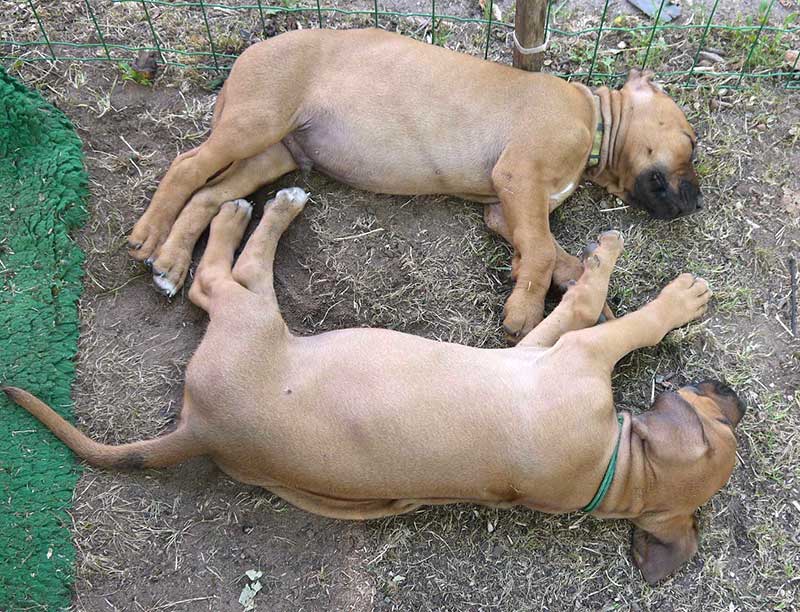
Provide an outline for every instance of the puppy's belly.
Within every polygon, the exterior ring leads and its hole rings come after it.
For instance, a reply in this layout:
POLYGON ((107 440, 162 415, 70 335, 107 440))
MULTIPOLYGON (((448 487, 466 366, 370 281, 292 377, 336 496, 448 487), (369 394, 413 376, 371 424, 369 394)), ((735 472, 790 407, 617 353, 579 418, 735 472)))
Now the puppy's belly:
POLYGON ((474 142, 465 148, 462 135, 455 134, 445 142, 415 137, 412 130, 391 126, 392 129, 371 132, 346 120, 327 118, 306 126, 285 137, 283 141, 302 170, 307 171, 313 168, 343 183, 372 192, 403 195, 442 194, 456 195, 482 202, 497 201, 490 178, 494 160, 474 142))

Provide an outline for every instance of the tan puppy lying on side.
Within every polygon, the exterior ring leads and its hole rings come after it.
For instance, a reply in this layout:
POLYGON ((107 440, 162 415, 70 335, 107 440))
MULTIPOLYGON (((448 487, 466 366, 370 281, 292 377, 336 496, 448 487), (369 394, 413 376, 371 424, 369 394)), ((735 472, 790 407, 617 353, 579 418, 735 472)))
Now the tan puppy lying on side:
POLYGON ((622 90, 595 89, 544 74, 533 74, 375 29, 338 31, 314 29, 287 33, 249 47, 237 60, 218 98, 211 135, 201 146, 177 156, 129 238, 132 256, 152 265, 155 284, 167 295, 174 295, 186 277, 194 245, 224 201, 245 197, 290 171, 316 169, 347 184, 375 192, 395 194, 451 194, 484 204, 486 223, 513 245, 512 275, 516 285, 505 306, 504 327, 510 341, 516 342, 542 320, 545 294, 552 283, 563 290, 583 272, 579 261, 561 248, 550 233, 548 217, 575 189, 584 176, 658 219, 670 219, 700 209, 700 191, 691 160, 697 138, 678 105, 650 81, 650 74, 634 70, 622 90))
POLYGON ((504 507, 523 505, 552 514, 592 509, 600 517, 628 518, 636 525, 633 557, 651 584, 667 576, 697 551, 697 533, 693 513, 727 482, 735 462, 735 428, 745 410, 733 391, 709 381, 658 396, 651 410, 639 415, 615 412, 610 378, 615 362, 634 349, 657 344, 667 332, 704 314, 711 294, 705 281, 684 273, 665 288, 655 301, 620 319, 593 327, 606 298, 609 276, 624 244, 618 232, 602 234, 598 248, 585 260, 585 271, 551 314, 513 349, 481 349, 433 341, 384 329, 346 329, 303 338, 291 335, 282 319, 273 289, 272 267, 278 238, 306 203, 307 194, 296 188, 278 192, 233 268, 233 257, 251 214, 251 206, 243 200, 225 203, 212 224, 210 238, 189 297, 211 315, 207 333, 187 368, 184 403, 178 429, 159 438, 115 447, 93 442, 32 395, 11 387, 4 391, 53 430, 78 455, 94 465, 121 468, 166 467, 205 454, 234 479, 264 487, 301 508, 330 517, 364 519, 406 512, 424 505, 465 502, 504 507))

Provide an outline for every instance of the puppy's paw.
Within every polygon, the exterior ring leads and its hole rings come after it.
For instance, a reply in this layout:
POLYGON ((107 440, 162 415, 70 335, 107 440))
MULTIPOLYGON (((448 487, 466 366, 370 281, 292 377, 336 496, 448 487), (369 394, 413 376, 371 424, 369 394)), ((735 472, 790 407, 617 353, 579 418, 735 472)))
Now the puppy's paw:
POLYGON ((544 305, 520 289, 515 289, 505 304, 503 325, 506 341, 511 345, 515 345, 537 325, 542 321, 544 305))
POLYGON ((225 202, 221 205, 218 212, 212 221, 209 242, 232 241, 237 247, 241 240, 252 215, 253 206, 250 202, 244 199, 238 199, 225 202))
POLYGON ((167 277, 166 274, 158 273, 159 274, 153 273, 153 281, 160 293, 169 298, 173 297, 183 283, 182 279, 178 282, 174 282, 167 277))
POLYGON ((610 230, 598 236, 598 242, 591 242, 586 245, 582 251, 580 258, 584 265, 584 270, 592 270, 600 268, 604 265, 609 268, 614 265, 624 249, 624 240, 621 233, 615 230, 610 230))
POLYGON ((153 281, 159 291, 168 297, 173 297, 182 286, 187 275, 191 260, 191 250, 183 248, 173 248, 168 240, 160 250, 158 255, 152 265, 153 281))
POLYGON ((654 304, 658 304, 671 329, 676 328, 704 315, 708 308, 708 304, 713 294, 706 280, 684 272, 662 290, 654 304))
POLYGON ((309 198, 309 194, 299 187, 293 187, 280 190, 277 193, 273 205, 278 209, 283 208, 291 212, 295 215, 302 211, 309 198))
POLYGON ((161 224, 151 222, 146 213, 136 224, 127 239, 129 253, 135 260, 143 262, 150 266, 159 247, 163 244, 167 237, 169 228, 161 224))

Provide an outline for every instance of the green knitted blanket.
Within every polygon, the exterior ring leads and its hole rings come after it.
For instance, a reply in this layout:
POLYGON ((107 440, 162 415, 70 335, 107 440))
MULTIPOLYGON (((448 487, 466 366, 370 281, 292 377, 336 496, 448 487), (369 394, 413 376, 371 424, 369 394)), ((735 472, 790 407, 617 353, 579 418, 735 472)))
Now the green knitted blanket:
MULTIPOLYGON (((0 69, 0 383, 22 387, 42 398, 66 418, 71 418, 70 387, 74 377, 78 330, 77 300, 81 291, 83 254, 68 234, 82 225, 87 215, 83 204, 89 182, 84 169, 81 142, 67 118, 35 92, 29 90, 0 69)), ((60 610, 70 605, 75 552, 70 536, 69 508, 79 471, 70 451, 32 417, 0 394, 0 610, 60 610)))

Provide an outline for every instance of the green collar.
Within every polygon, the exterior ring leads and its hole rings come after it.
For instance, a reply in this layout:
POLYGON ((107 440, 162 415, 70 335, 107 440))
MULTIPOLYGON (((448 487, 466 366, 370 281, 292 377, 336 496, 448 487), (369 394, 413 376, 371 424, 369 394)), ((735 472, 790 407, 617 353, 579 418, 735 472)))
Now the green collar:
POLYGON ((604 130, 604 122, 601 110, 600 99, 597 95, 593 95, 598 120, 596 126, 594 135, 593 144, 588 160, 587 167, 592 167, 597 166, 600 162, 601 152, 604 130))
POLYGON ((592 500, 580 511, 588 513, 594 511, 602 501, 609 490, 615 474, 624 417, 620 412, 617 416, 619 425, 617 441, 612 455, 610 459, 604 475, 599 487, 592 500))

